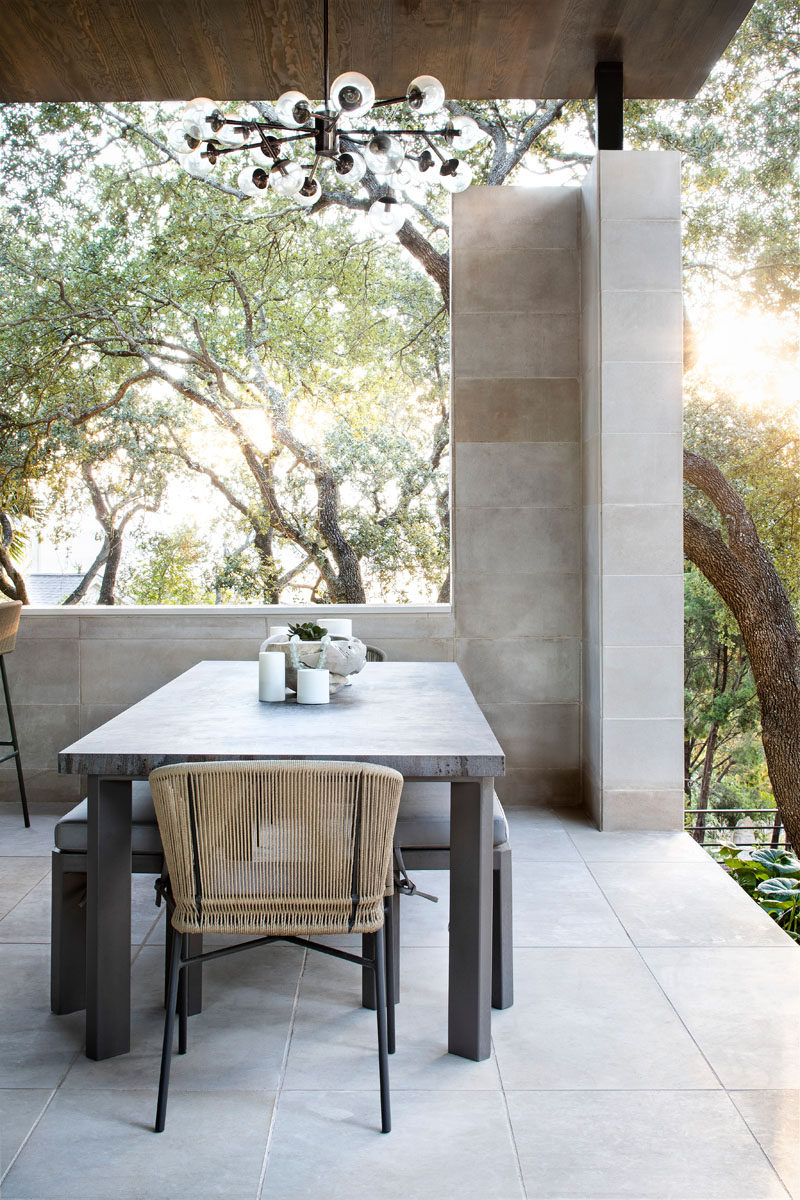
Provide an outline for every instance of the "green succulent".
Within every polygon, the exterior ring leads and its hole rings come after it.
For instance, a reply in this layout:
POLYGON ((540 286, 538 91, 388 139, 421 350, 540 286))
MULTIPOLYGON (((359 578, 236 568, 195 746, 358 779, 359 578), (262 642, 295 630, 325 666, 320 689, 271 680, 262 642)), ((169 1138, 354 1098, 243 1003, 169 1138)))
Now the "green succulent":
POLYGON ((289 637, 297 635, 301 641, 310 642, 320 641, 323 637, 327 635, 327 629, 319 626, 313 622, 307 622, 294 625, 289 625, 289 637))

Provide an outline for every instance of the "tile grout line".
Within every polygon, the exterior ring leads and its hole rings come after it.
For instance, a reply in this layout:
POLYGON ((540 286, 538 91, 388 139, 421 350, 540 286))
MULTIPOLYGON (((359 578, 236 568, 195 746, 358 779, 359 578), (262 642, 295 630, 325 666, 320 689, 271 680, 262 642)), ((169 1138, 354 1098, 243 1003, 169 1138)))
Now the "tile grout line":
POLYGON ((261 1200, 263 1192, 273 1136, 288 1063, 288 1058, 292 1041, 301 987, 308 958, 308 949, 303 951, 303 958, 298 977, 289 1020, 289 1025, 273 1104, 268 1127, 262 1166, 256 1193, 256 1200, 261 1200))
POLYGON ((8 1176, 14 1165, 32 1137, 59 1091, 67 1076, 82 1052, 82 1045, 74 1054, 65 1068, 56 1086, 52 1091, 38 1115, 5 1170, 0 1177, 0 1188, 8 1176))
POLYGON ((520 1160, 518 1147, 511 1117, 506 1093, 493 1037, 491 1042, 500 1091, 510 1137, 522 1200, 528 1200, 528 1194, 520 1160))
MULTIPOLYGON (((726 1094, 731 1104, 745 1126, 783 1188, 789 1200, 794 1200, 794 1194, 789 1188, 778 1171, 761 1142, 751 1127, 747 1119, 738 1106, 728 1090, 726 1088, 726 1094)), ((735 1089, 738 1090, 748 1090, 746 1089, 735 1089)), ((760 1089, 750 1089, 753 1090, 762 1090, 760 1089)))
MULTIPOLYGON (((12 915, 19 906, 44 880, 50 872, 49 863, 42 876, 15 902, 11 908, 0 917, 0 924, 8 917, 12 915)), ((44 857, 42 856, 17 856, 9 855, 1 857, 24 857, 28 858, 37 857, 44 857)), ((48 938, 48 944, 50 939, 48 938)))

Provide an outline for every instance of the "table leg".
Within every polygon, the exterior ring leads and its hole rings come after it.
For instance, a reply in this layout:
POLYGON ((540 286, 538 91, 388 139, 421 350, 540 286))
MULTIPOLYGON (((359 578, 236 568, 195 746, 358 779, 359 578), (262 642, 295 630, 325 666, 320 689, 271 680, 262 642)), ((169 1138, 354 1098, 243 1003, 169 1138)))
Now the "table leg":
POLYGON ((491 1023, 492 865, 492 823, 493 779, 467 782, 451 781, 450 896, 448 1046, 450 1053, 478 1061, 488 1058, 490 1053, 491 1023))
POLYGON ((90 777, 88 781, 86 1049, 87 1058, 100 1060, 129 1052, 130 1047, 131 791, 131 781, 90 777))

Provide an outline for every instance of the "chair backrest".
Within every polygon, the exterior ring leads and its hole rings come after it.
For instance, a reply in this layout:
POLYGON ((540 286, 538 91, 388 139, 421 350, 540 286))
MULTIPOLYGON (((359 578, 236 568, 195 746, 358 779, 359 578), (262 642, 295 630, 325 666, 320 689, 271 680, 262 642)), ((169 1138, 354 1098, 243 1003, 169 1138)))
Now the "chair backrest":
POLYGON ((391 768, 352 762, 239 761, 202 764, 182 764, 156 769, 149 778, 175 905, 173 924, 179 931, 282 936, 374 931, 383 923, 383 902, 391 865, 393 835, 403 778, 391 768))
POLYGON ((381 662, 386 661, 387 655, 385 651, 377 647, 370 645, 366 645, 366 661, 373 662, 381 662))
POLYGON ((9 653, 14 651, 22 606, 21 601, 0 602, 0 654, 9 653))

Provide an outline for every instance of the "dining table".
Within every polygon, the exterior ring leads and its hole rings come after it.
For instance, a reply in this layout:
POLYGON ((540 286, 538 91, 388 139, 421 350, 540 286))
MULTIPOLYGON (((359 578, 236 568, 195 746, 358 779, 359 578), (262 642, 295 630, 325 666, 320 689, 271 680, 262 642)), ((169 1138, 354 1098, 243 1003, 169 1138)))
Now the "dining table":
POLYGON ((60 752, 59 772, 87 775, 88 813, 87 843, 86 1056, 97 1061, 130 1051, 131 1005, 131 785, 158 767, 173 763, 245 760, 328 760, 368 762, 395 768, 409 781, 449 781, 451 821, 448 1006, 448 1051, 472 1060, 488 1058, 491 1038, 492 822, 494 778, 505 773, 504 754, 457 665, 450 662, 370 662, 325 704, 299 705, 291 694, 282 703, 258 701, 258 661, 213 660, 200 662, 60 752))

